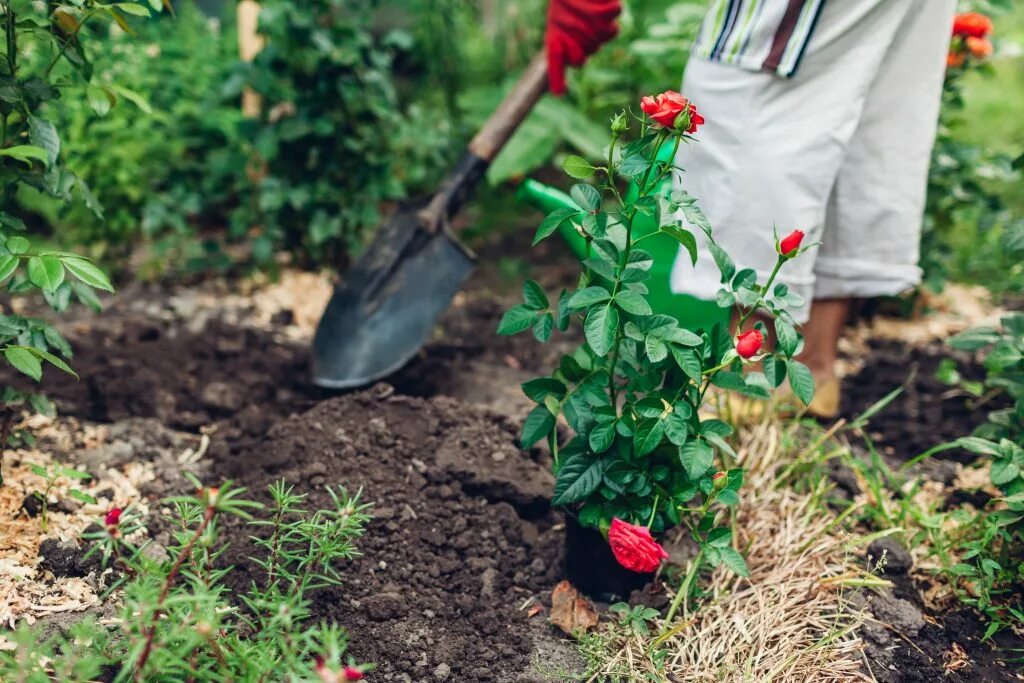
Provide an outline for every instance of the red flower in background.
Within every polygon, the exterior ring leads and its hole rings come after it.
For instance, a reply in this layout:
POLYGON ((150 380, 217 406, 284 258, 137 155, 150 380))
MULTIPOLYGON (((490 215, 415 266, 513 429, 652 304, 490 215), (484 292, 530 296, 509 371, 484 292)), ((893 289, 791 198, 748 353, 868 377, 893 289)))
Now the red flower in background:
POLYGON ((616 560, 624 567, 632 571, 647 573, 655 571, 660 564, 668 555, 664 548, 653 539, 648 528, 630 524, 618 518, 613 518, 608 534, 608 540, 616 560))
POLYGON ((364 677, 363 673, 354 667, 350 666, 345 666, 342 673, 344 681, 348 682, 361 681, 364 677))
POLYGON ((752 329, 738 336, 736 343, 736 351, 742 358, 749 359, 758 353, 762 346, 764 338, 760 331, 752 329))
POLYGON ((954 20, 952 33, 956 36, 980 38, 984 38, 993 32, 993 23, 990 18, 982 14, 974 12, 957 14, 954 20))
POLYGON ((990 57, 993 53, 994 49, 992 43, 987 39, 970 36, 965 39, 965 45, 972 56, 978 59, 984 59, 990 57))
POLYGON ((705 120, 697 111, 694 104, 675 91, 667 91, 654 97, 646 96, 641 99, 641 108, 655 123, 658 127, 675 128, 677 119, 685 112, 689 114, 688 122, 684 131, 692 134, 697 130, 698 126, 704 124, 705 120))
POLYGON ((799 248, 805 233, 799 230, 795 230, 782 239, 779 244, 779 251, 782 256, 789 256, 799 248))

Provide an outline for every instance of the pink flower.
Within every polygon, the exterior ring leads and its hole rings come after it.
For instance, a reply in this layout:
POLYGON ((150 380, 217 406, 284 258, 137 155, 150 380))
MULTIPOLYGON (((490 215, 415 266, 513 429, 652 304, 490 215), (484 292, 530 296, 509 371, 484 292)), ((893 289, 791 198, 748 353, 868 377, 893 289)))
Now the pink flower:
POLYGON ((668 555, 664 548, 653 539, 648 528, 630 524, 618 518, 613 518, 608 535, 609 544, 616 559, 622 566, 633 571, 645 573, 653 572, 668 555))

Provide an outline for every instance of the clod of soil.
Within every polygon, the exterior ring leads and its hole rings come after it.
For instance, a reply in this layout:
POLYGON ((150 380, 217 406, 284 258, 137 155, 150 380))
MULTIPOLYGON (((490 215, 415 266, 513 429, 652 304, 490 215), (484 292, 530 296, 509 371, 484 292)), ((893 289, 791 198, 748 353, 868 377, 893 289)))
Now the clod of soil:
MULTIPOLYGON (((309 507, 330 503, 324 486, 345 486, 350 492, 361 488, 364 501, 374 503, 373 518, 358 546, 364 555, 346 568, 344 586, 319 592, 314 599, 315 616, 337 621, 352 631, 351 654, 361 661, 376 662, 379 680, 427 680, 440 675, 464 683, 536 681, 530 670, 538 629, 517 606, 551 589, 560 575, 562 535, 545 503, 551 484, 547 467, 529 459, 514 446, 517 428, 510 420, 446 399, 425 400, 395 395, 379 389, 325 401, 306 413, 275 424, 264 441, 213 464, 217 472, 248 487, 255 496, 276 479, 284 479, 309 495, 309 507)), ((240 525, 227 530, 236 554, 230 560, 246 570, 234 579, 246 583, 246 573, 260 570, 243 556, 250 529, 240 525)))

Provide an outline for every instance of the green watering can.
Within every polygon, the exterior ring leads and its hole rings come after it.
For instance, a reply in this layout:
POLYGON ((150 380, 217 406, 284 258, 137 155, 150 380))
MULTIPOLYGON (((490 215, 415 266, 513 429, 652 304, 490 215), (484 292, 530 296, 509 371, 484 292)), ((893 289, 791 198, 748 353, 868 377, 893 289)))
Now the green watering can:
MULTIPOLYGON (((728 324, 730 311, 719 306, 715 302, 702 300, 689 295, 671 292, 670 276, 679 245, 670 235, 663 234, 644 240, 643 248, 652 254, 653 260, 650 279, 646 281, 649 291, 648 300, 655 312, 669 315, 677 319, 682 327, 695 331, 702 329, 709 330, 717 323, 728 324)), ((545 213, 561 208, 579 208, 569 195, 558 189, 527 178, 519 187, 517 194, 519 200, 545 213)), ((580 260, 585 258, 585 240, 576 230, 571 221, 564 221, 559 228, 559 233, 580 260)), ((649 216, 640 213, 634 220, 633 227, 634 239, 656 232, 660 226, 649 216)), ((628 190, 627 199, 635 197, 638 188, 632 182, 628 190)), ((671 179, 666 179, 661 186, 671 183, 671 179)))

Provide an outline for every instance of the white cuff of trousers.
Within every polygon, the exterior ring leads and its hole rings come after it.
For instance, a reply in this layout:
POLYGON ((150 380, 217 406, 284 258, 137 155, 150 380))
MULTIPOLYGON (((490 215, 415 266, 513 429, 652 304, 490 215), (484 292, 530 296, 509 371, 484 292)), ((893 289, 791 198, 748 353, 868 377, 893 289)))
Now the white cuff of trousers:
POLYGON ((922 272, 917 265, 901 265, 852 259, 832 258, 819 254, 815 264, 816 282, 814 288, 814 297, 819 299, 836 298, 863 298, 898 295, 916 286, 921 282, 922 272))

